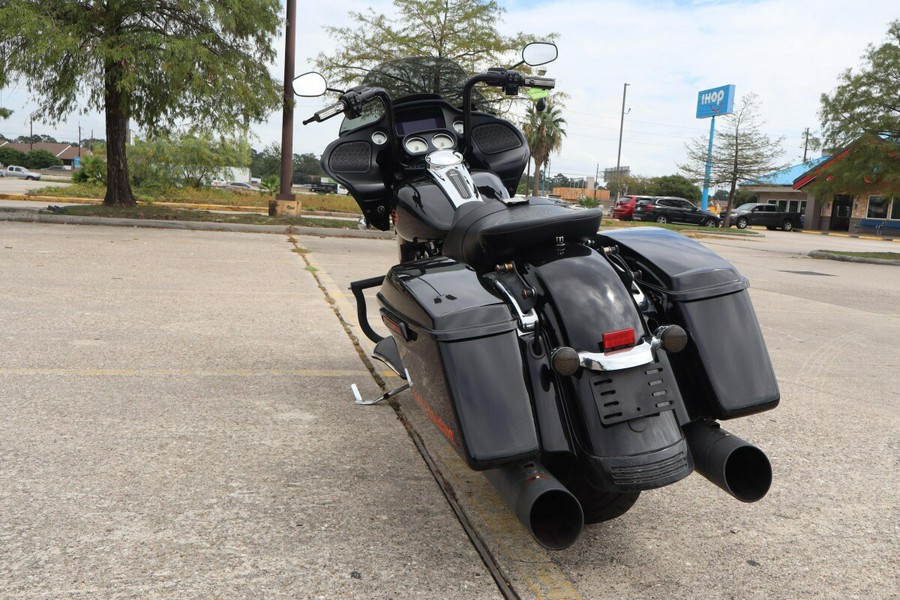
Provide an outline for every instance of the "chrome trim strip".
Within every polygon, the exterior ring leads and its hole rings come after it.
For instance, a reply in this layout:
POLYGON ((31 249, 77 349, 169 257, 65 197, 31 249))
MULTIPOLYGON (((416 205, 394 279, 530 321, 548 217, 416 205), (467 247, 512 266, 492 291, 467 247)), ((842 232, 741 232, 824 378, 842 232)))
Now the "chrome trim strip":
POLYGON ((644 340, 640 345, 624 350, 602 353, 586 352, 582 351, 578 353, 581 366, 592 371, 611 371, 622 370, 649 364, 655 362, 655 356, 653 350, 653 344, 644 340))
POLYGON ((456 209, 466 202, 481 201, 480 195, 473 183, 470 173, 462 161, 462 157, 458 152, 447 150, 441 150, 429 154, 426 160, 428 167, 427 172, 442 190, 456 209), (462 187, 464 192, 469 194, 461 193, 458 186, 462 187), (449 173, 455 171, 454 176, 449 173))
POLYGON ((507 298, 509 303, 513 306, 517 314, 519 325, 520 334, 524 334, 534 330, 538 322, 538 317, 534 309, 532 309, 524 314, 511 292, 499 280, 495 280, 494 283, 497 290, 507 298))

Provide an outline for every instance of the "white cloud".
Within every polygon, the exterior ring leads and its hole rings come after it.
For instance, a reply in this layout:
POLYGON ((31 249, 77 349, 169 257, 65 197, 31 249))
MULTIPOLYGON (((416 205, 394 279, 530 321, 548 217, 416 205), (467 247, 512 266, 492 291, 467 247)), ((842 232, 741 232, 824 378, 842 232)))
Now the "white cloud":
MULTIPOLYGON (((890 20, 898 18, 895 0, 868 0, 857 10, 838 0, 679 1, 507 0, 502 32, 559 33, 560 58, 549 67, 548 76, 556 77, 558 88, 570 95, 565 114, 568 134, 561 154, 552 158, 551 171, 578 176, 592 175, 598 163, 600 168, 615 166, 623 83, 629 83, 626 105, 633 108, 625 118, 621 164, 631 166, 633 173, 650 176, 674 173, 687 139, 708 134, 709 122, 693 118, 698 90, 734 83, 738 96, 752 92, 759 95, 766 131, 772 138, 785 135, 786 160, 800 160, 803 129, 818 129, 819 96, 834 89, 839 73, 857 65, 868 43, 882 43, 890 20)), ((299 0, 296 71, 310 70, 317 52, 331 50, 333 43, 322 27, 347 25, 349 10, 392 11, 391 3, 379 0, 364 7, 350 0, 334 0, 324 9, 299 0)), ((296 107, 294 151, 320 153, 336 135, 338 120, 303 127, 299 122, 323 105, 319 99, 300 99, 296 107)), ((8 136, 27 134, 30 106, 22 104, 22 85, 16 90, 3 90, 0 104, 17 110, 11 119, 0 122, 0 132, 8 136)), ((255 128, 259 147, 281 139, 281 114, 277 114, 255 128)), ((34 128, 60 138, 75 139, 79 117, 74 116, 57 128, 34 128)), ((103 121, 99 115, 80 117, 84 137, 92 127, 98 137, 103 137, 103 121)), ((271 67, 280 79, 283 75, 283 62, 271 67)), ((283 54, 284 40, 275 40, 275 48, 283 54)))

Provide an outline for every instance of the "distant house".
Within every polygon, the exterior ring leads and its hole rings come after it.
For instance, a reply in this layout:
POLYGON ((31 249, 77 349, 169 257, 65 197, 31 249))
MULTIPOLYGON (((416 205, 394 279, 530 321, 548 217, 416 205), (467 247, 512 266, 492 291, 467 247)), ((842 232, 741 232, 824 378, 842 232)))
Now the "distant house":
POLYGON ((27 153, 33 150, 46 150, 61 160, 65 166, 74 166, 74 161, 76 157, 83 157, 92 155, 91 149, 84 147, 70 146, 70 144, 42 142, 32 144, 30 143, 17 143, 0 140, 0 147, 10 148, 20 152, 27 153))
POLYGON ((741 190, 756 197, 755 202, 779 205, 779 210, 805 214, 805 229, 819 229, 819 220, 816 216, 821 212, 821 208, 814 195, 793 187, 795 180, 816 167, 830 160, 831 156, 822 156, 760 177, 755 180, 740 184, 741 190))
MULTIPOLYGON (((877 182, 869 183, 864 175, 860 173, 860 180, 864 181, 869 189, 861 192, 847 190, 843 193, 837 193, 828 198, 817 199, 814 221, 806 220, 817 225, 816 229, 828 231, 854 231, 864 227, 885 227, 897 230, 900 226, 900 197, 894 197, 881 191, 877 182)), ((795 190, 802 192, 820 177, 829 178, 829 169, 849 156, 860 141, 860 139, 819 164, 812 167, 798 177, 792 185, 795 190)), ((896 144, 882 136, 890 153, 891 144, 896 144)))

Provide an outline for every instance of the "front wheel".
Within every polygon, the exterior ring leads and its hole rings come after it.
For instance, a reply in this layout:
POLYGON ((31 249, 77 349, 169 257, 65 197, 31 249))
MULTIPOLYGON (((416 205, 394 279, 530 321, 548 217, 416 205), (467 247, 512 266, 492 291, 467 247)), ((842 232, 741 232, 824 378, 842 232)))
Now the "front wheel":
POLYGON ((785 220, 782 225, 782 229, 787 232, 792 231, 793 227, 793 223, 789 220, 785 220))
POLYGON ((735 224, 738 229, 746 229, 748 225, 748 223, 747 219, 742 217, 737 220, 735 224))
POLYGON ((661 224, 665 224, 669 222, 669 219, 664 215, 660 215, 656 217, 656 222, 661 224))
POLYGON ((700 224, 703 227, 718 227, 718 224, 715 219, 709 218, 703 220, 700 224))

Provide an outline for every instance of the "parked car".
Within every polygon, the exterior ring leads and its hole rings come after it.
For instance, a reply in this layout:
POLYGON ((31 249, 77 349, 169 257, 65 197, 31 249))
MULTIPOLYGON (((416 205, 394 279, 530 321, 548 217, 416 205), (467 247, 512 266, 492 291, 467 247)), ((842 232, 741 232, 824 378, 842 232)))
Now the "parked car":
POLYGON ((223 186, 227 189, 230 189, 240 191, 258 191, 258 189, 248 183, 242 182, 236 182, 232 181, 223 186))
POLYGON ((43 170, 48 171, 54 171, 52 172, 61 171, 71 171, 71 167, 67 165, 55 165, 47 167, 43 170))
POLYGON ((686 199, 674 197, 655 197, 650 199, 638 201, 633 213, 633 221, 647 221, 661 223, 677 223, 694 224, 707 227, 719 227, 719 217, 713 212, 699 209, 692 203, 686 199))
POLYGON ((744 229, 751 225, 762 225, 771 230, 778 228, 789 231, 803 227, 803 214, 798 212, 787 212, 779 211, 776 204, 746 203, 729 212, 730 216, 730 225, 734 225, 739 229, 744 229))
POLYGON ((22 166, 10 165, 5 169, 0 172, 0 176, 23 178, 27 180, 41 180, 41 173, 31 171, 22 166))
POLYGON ((617 200, 613 208, 612 216, 616 219, 628 221, 632 219, 633 214, 636 204, 639 200, 651 200, 654 198, 650 196, 626 195, 617 200))

